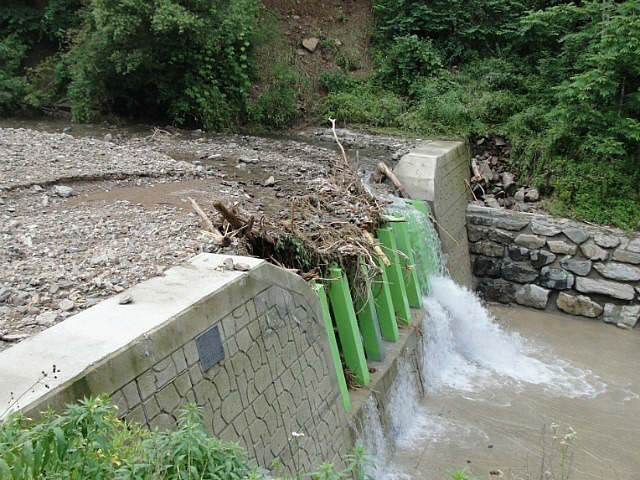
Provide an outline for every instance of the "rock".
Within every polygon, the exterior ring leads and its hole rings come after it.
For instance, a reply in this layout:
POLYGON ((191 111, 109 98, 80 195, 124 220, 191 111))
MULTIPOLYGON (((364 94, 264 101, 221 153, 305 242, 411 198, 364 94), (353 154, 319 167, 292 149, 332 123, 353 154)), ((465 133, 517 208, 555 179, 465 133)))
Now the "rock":
POLYGON ((574 228, 566 228, 561 231, 573 242, 577 244, 583 243, 591 237, 589 232, 583 229, 574 228))
POLYGON ((126 293, 122 295, 119 300, 119 304, 123 305, 132 303, 133 299, 131 294, 127 293, 126 293))
POLYGON ((530 188, 526 193, 524 199, 527 202, 535 202, 539 200, 540 196, 539 192, 537 188, 530 188))
POLYGON ((532 265, 537 268, 540 268, 546 265, 553 263, 556 259, 556 255, 552 253, 545 250, 533 250, 530 256, 532 265))
POLYGON ((503 185, 503 189, 508 196, 512 196, 514 194, 517 187, 515 180, 515 175, 511 173, 507 172, 503 172, 501 175, 501 180, 503 185))
POLYGON ((268 187, 275 185, 275 178, 272 174, 263 184, 263 186, 268 187))
POLYGON ((501 229, 513 231, 518 231, 529 225, 529 220, 522 218, 514 218, 513 214, 497 215, 494 212, 491 216, 484 213, 481 213, 472 211, 467 213, 471 224, 476 225, 500 228, 501 229))
POLYGON ((526 261, 530 259, 531 251, 524 247, 520 247, 512 246, 508 248, 508 255, 511 260, 516 261, 526 261))
POLYGON ((257 164, 259 163, 259 159, 257 158, 239 157, 238 160, 238 162, 249 164, 257 164))
POLYGON ((12 334, 0 335, 0 339, 7 342, 13 342, 22 340, 29 337, 31 335, 28 333, 10 333, 12 334))
POLYGON ((304 56, 308 55, 308 52, 306 50, 302 49, 298 48, 300 49, 296 49, 296 54, 299 56, 304 56))
POLYGON ((613 260, 626 263, 636 264, 640 264, 640 254, 632 251, 626 250, 619 246, 613 253, 612 258, 613 260))
POLYGON ((633 328, 640 317, 640 305, 619 306, 608 303, 604 307, 604 312, 601 318, 605 323, 621 324, 629 328, 633 328))
POLYGON ((562 292, 560 292, 558 296, 556 304, 559 309, 569 314, 595 318, 603 312, 603 307, 586 296, 582 295, 572 295, 562 292))
POLYGON ((69 311, 73 309, 75 305, 73 301, 68 299, 63 299, 59 304, 59 308, 64 311, 69 311))
POLYGON ((493 171, 488 161, 483 161, 479 162, 479 169, 481 174, 487 181, 492 182, 496 180, 497 176, 493 171))
POLYGON ((574 276, 562 269, 545 266, 541 269, 540 273, 539 284, 545 287, 561 290, 567 289, 572 287, 574 283, 574 276))
POLYGON ((111 133, 108 133, 104 136, 103 141, 107 142, 111 142, 113 137, 111 133))
POLYGON ((495 145, 498 146, 505 146, 506 144, 505 140, 501 137, 495 137, 495 145))
POLYGON ((247 263, 242 262, 238 262, 234 264, 234 269, 238 271, 246 271, 250 270, 251 266, 247 263))
POLYGON ((49 326, 55 323, 58 318, 58 314, 53 311, 47 311, 37 316, 35 320, 38 325, 45 326, 49 326))
POLYGON ((603 276, 610 279, 622 281, 640 281, 640 268, 635 267, 621 263, 610 262, 608 263, 598 263, 594 264, 594 268, 603 276))
POLYGON ((73 194, 73 190, 71 187, 59 185, 57 185, 53 187, 54 192, 59 196, 63 198, 67 198, 71 196, 73 194))
POLYGON ((623 300, 631 300, 634 298, 635 294, 633 287, 628 285, 605 280, 596 280, 583 277, 577 277, 575 280, 575 289, 583 293, 593 293, 606 295, 623 300))
POLYGON ((577 251, 577 246, 574 244, 568 243, 564 241, 560 240, 554 241, 549 240, 547 243, 549 249, 552 253, 556 253, 568 255, 574 255, 577 251))
POLYGON ((519 234, 515 239, 515 243, 522 246, 532 249, 538 249, 543 247, 546 242, 546 238, 541 237, 536 235, 526 234, 519 234))
POLYGON ((497 201, 493 195, 485 195, 484 198, 484 202, 487 207, 499 209, 501 208, 501 206, 498 201, 497 201))
POLYGON ((602 233, 596 233, 593 238, 596 244, 601 247, 606 248, 614 248, 620 244, 620 240, 617 236, 609 235, 602 233))
POLYGON ((514 240, 514 236, 512 233, 508 232, 498 229, 489 229, 486 236, 487 239, 497 243, 500 243, 504 245, 510 245, 514 240))
POLYGON ((572 272, 577 275, 584 276, 588 275, 591 270, 592 262, 588 260, 578 260, 574 259, 570 256, 565 256, 560 260, 560 264, 563 268, 572 272))
POLYGON ((580 244, 580 249, 583 255, 588 258, 592 260, 606 260, 608 257, 608 252, 598 246, 594 242, 590 241, 581 245, 580 244))
POLYGON ((525 265, 515 263, 510 260, 503 261, 502 270, 502 277, 507 280, 524 284, 534 282, 538 276, 537 270, 525 265))
POLYGON ((479 256, 474 259, 473 268, 473 272, 475 276, 482 277, 489 277, 496 278, 500 277, 501 271, 501 267, 502 261, 499 259, 489 257, 479 256))
POLYGON ((516 200, 519 202, 524 202, 525 200, 525 189, 526 188, 522 187, 516 191, 514 195, 515 200, 516 200))
POLYGON ((503 245, 487 240, 483 240, 470 245, 471 252, 490 257, 503 257, 505 248, 503 245))
POLYGON ((307 37, 302 40, 302 46, 310 52, 314 52, 319 42, 319 39, 315 37, 307 37))
POLYGON ((556 225, 551 222, 540 219, 535 219, 531 221, 531 229, 534 234, 542 235, 547 236, 554 236, 558 234, 562 231, 560 227, 556 225))
POLYGON ((489 231, 489 229, 479 227, 472 225, 468 225, 467 232, 468 237, 469 241, 474 242, 486 238, 489 231))
POLYGON ((223 266, 224 270, 230 271, 234 270, 234 262, 232 258, 228 258, 223 261, 223 266))
POLYGON ((640 253, 640 237, 632 239, 626 246, 626 249, 633 252, 638 253, 640 253))
POLYGON ((495 302, 499 302, 507 304, 511 303, 515 301, 515 295, 516 287, 511 283, 498 279, 488 279, 483 281, 477 288, 478 291, 486 301, 495 302))
POLYGON ((549 298, 550 291, 536 285, 528 284, 520 287, 515 294, 515 300, 518 304, 539 309, 545 309, 549 298))

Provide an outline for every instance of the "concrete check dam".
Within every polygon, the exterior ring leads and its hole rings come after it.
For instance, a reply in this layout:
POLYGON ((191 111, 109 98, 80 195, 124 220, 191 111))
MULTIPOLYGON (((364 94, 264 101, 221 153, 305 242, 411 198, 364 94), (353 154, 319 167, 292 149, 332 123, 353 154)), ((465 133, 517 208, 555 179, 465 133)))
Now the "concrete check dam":
POLYGON ((593 479, 639 479, 640 463, 637 451, 640 440, 640 339, 637 330, 623 330, 555 313, 501 306, 486 307, 471 289, 473 282, 465 220, 467 196, 463 181, 469 156, 465 144, 454 142, 426 142, 399 163, 397 173, 409 187, 414 200, 394 199, 387 212, 388 223, 377 231, 377 238, 389 261, 366 287, 368 294, 354 302, 349 282, 339 267, 331 266, 328 279, 311 283, 257 258, 232 258, 248 264, 247 272, 225 269, 226 255, 203 254, 125 292, 134 301, 124 305, 116 295, 0 353, 0 403, 33 416, 49 406, 55 409, 84 396, 108 392, 124 418, 155 428, 173 428, 182 405, 192 401, 202 407, 207 430, 224 440, 238 441, 248 451, 251 462, 267 469, 276 458, 290 471, 310 471, 326 460, 340 465, 353 445, 363 445, 375 461, 366 472, 376 479, 441 479, 463 468, 482 478, 562 478, 593 479), (57 378, 44 384, 40 375, 56 364, 57 378), (304 432, 304 437, 293 438, 292 432, 304 432), (349 389, 351 381, 362 388, 349 389))

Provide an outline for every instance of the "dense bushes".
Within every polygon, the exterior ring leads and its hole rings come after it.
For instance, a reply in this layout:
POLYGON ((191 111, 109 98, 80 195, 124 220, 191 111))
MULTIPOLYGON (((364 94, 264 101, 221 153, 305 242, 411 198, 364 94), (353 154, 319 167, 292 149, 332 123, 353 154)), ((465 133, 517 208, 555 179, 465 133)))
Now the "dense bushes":
POLYGON ((368 82, 378 89, 346 84, 329 91, 325 112, 333 112, 339 104, 343 120, 380 126, 362 114, 363 105, 375 104, 391 95, 404 109, 386 120, 383 124, 433 136, 469 136, 490 133, 505 135, 512 141, 512 158, 524 181, 532 182, 549 195, 553 212, 633 229, 640 228, 640 48, 640 1, 600 2, 592 0, 577 5, 557 0, 483 0, 463 1, 374 0, 374 9, 377 15, 376 47, 377 71, 368 82))

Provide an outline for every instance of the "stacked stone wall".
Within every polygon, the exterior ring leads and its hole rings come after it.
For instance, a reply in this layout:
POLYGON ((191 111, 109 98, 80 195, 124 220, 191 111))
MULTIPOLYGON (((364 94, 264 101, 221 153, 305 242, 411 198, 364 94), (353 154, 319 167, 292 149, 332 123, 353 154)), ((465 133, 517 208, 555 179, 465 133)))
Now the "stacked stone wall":
POLYGON ((486 300, 547 310, 559 310, 569 314, 598 319, 624 327, 634 327, 640 316, 640 236, 628 235, 621 230, 595 226, 547 215, 533 214, 469 205, 467 209, 467 230, 475 288, 486 300))

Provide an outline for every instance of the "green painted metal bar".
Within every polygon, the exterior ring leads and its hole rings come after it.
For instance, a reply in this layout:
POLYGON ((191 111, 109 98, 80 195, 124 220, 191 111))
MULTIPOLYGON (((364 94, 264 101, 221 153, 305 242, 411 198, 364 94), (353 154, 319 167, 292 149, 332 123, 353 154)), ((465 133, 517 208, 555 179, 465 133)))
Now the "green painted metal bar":
POLYGON ((389 283, 385 266, 381 259, 377 259, 380 269, 380 273, 375 276, 373 284, 371 286, 374 299, 382 338, 387 341, 394 342, 398 341, 399 335, 395 313, 389 283))
POLYGON ((363 292, 366 297, 358 299, 355 306, 358 321, 362 335, 365 352, 368 359, 379 361, 384 361, 385 357, 384 345, 382 340, 379 323, 370 282, 367 274, 369 269, 362 263, 360 268, 364 269, 365 291, 363 292))
POLYGON ((416 268, 416 264, 407 228, 406 222, 392 222, 390 225, 395 235, 398 250, 406 256, 399 255, 400 263, 405 284, 409 306, 415 308, 422 308, 422 300, 421 287, 418 278, 416 268))
POLYGON ((337 376, 339 388, 343 403, 344 409, 347 410, 351 407, 350 399, 339 352, 329 308, 329 305, 324 287, 312 280, 311 284, 319 298, 323 309, 324 319, 331 356, 337 376))
POLYGON ((335 319, 346 365, 354 374, 358 383, 366 385, 370 382, 370 376, 366 362, 362 340, 357 321, 352 299, 350 294, 348 282, 341 269, 335 265, 332 265, 329 270, 329 278, 331 282, 329 290, 329 296, 335 319))
POLYGON ((410 308, 407 299, 407 294, 403 278, 401 265, 398 254, 398 250, 394 234, 391 227, 383 227, 378 229, 377 235, 383 251, 391 262, 391 266, 385 268, 387 275, 396 318, 399 321, 410 324, 411 318, 410 308))

